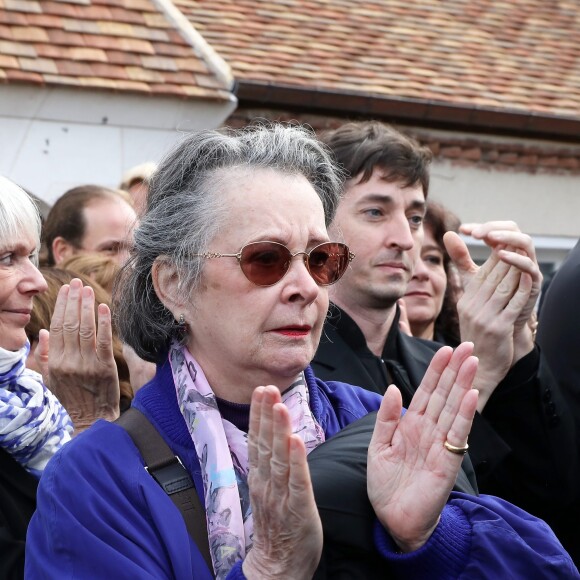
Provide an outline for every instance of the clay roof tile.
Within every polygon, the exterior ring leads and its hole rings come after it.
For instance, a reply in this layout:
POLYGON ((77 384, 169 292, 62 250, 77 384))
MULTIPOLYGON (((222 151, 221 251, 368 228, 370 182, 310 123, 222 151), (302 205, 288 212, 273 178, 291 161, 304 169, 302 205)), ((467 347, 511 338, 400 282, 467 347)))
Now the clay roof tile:
POLYGON ((203 42, 192 26, 184 18, 180 23, 171 15, 171 2, 148 0, 0 0, 0 77, 5 82, 29 82, 37 84, 75 86, 144 93, 189 95, 218 100, 229 100, 232 83, 230 69, 203 42), (171 80, 170 87, 162 88, 169 80, 163 75, 170 72, 176 74, 171 80))
POLYGON ((376 0, 368 2, 344 0, 173 0, 196 28, 229 63, 239 80, 302 87, 307 85, 329 91, 353 91, 375 97, 392 96, 400 99, 417 98, 470 107, 496 107, 502 110, 572 115, 580 118, 580 11, 576 0, 514 2, 507 0, 376 0), (342 80, 326 75, 329 65, 333 72, 342 71, 342 80), (548 103, 545 96, 548 92, 553 99, 548 103))

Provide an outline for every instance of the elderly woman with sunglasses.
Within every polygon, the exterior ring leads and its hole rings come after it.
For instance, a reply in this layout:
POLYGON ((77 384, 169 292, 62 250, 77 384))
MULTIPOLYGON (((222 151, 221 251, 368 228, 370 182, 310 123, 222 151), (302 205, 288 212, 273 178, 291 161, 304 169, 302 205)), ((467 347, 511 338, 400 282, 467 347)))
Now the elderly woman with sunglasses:
POLYGON ((569 573, 569 560, 549 530, 500 500, 470 496, 449 497, 462 462, 478 395, 471 387, 477 364, 470 344, 443 348, 434 359, 409 410, 401 417, 401 396, 393 386, 384 397, 346 384, 317 381, 308 365, 316 351, 328 305, 327 285, 337 282, 354 257, 341 241, 329 240, 327 230, 343 186, 340 175, 323 146, 303 129, 275 125, 236 132, 205 132, 187 137, 163 162, 151 181, 147 209, 136 233, 132 259, 125 268, 117 293, 117 320, 120 334, 141 358, 158 363, 156 377, 138 392, 132 404, 149 419, 190 474, 205 510, 211 565, 207 565, 176 506, 144 468, 145 461, 121 426, 100 421, 61 451, 52 461, 40 484, 39 505, 29 531, 27 571, 29 578, 312 578, 320 564, 323 536, 306 455, 359 418, 378 410, 376 425, 368 453, 368 498, 376 520, 373 549, 384 566, 383 574, 439 578, 471 570, 542 569, 547 559, 558 553, 556 567, 569 573), (528 547, 529 534, 542 536, 542 547, 528 547))

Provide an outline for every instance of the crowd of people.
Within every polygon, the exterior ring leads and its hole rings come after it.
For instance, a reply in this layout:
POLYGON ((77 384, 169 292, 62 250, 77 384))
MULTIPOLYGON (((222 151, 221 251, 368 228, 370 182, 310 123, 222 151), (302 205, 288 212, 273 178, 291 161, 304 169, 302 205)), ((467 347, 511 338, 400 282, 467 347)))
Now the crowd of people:
POLYGON ((76 187, 59 197, 43 224, 28 193, 0 176, 0 577, 10 578, 460 578, 579 578, 580 457, 578 451, 580 370, 575 352, 579 244, 544 295, 536 331, 536 305, 543 283, 532 240, 512 220, 463 225, 451 210, 429 199, 430 151, 391 126, 372 121, 351 123, 318 136, 297 125, 257 124, 241 130, 211 130, 188 134, 158 165, 146 164, 127 174, 118 190, 92 184, 76 187), (460 233, 483 241, 490 249, 489 259, 476 266, 460 233))

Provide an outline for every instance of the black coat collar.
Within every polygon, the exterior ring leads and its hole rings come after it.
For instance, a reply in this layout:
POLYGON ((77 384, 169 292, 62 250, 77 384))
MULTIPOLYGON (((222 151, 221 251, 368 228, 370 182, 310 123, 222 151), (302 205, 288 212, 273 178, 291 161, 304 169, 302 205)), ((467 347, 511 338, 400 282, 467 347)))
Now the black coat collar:
MULTIPOLYGON (((332 303, 325 323, 320 344, 312 364, 315 373, 320 379, 340 381, 360 386, 368 390, 384 393, 385 388, 384 384, 379 384, 368 369, 370 364, 376 364, 377 357, 368 349, 364 335, 354 320, 338 307, 332 303)), ((397 306, 397 312, 387 338, 382 357, 392 369, 399 387, 403 390, 404 404, 409 404, 410 398, 419 385, 435 352, 442 345, 409 336, 400 331, 398 324, 399 312, 397 306)))

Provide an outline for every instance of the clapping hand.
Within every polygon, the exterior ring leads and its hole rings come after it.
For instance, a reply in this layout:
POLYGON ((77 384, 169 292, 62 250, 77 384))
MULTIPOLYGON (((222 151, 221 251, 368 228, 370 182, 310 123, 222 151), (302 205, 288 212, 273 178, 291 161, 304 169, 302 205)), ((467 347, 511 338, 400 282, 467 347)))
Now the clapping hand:
POLYGON ((389 387, 382 402, 368 452, 367 475, 367 490, 370 501, 379 520, 403 552, 419 549, 430 537, 438 523, 442 510, 455 483, 462 461, 462 454, 447 450, 445 443, 460 449, 465 447, 476 408, 478 392, 471 388, 477 368, 477 359, 472 356, 473 344, 463 343, 454 351, 449 347, 440 348, 433 359, 405 414, 401 417, 402 399, 399 391, 393 384, 389 387))
POLYGON ((461 227, 462 232, 483 240, 491 247, 492 251, 487 261, 480 267, 473 262, 465 244, 455 232, 446 232, 444 239, 445 245, 461 276, 464 288, 464 292, 457 305, 462 339, 474 342, 475 346, 474 354, 481 360, 475 383, 480 392, 478 410, 482 411, 487 401, 499 383, 515 363, 533 349, 533 338, 528 322, 540 292, 542 279, 531 238, 521 232, 514 222, 490 222, 485 224, 466 224, 461 227))
POLYGON ((296 579, 311 578, 320 560, 322 549, 322 526, 315 502, 307 462, 305 445, 298 435, 293 435, 289 413, 281 398, 279 390, 275 386, 257 387, 252 396, 248 442, 248 455, 250 470, 248 479, 254 526, 253 546, 244 561, 243 570, 249 580, 267 577, 273 579, 296 579))
POLYGON ((94 293, 91 287, 83 286, 81 280, 73 279, 69 285, 63 285, 59 292, 50 327, 50 333, 43 329, 40 334, 37 355, 47 385, 67 410, 75 426, 75 435, 87 428, 99 417, 113 422, 119 415, 119 383, 116 364, 113 355, 111 315, 108 305, 100 304, 98 308, 98 327, 95 322, 94 293))

